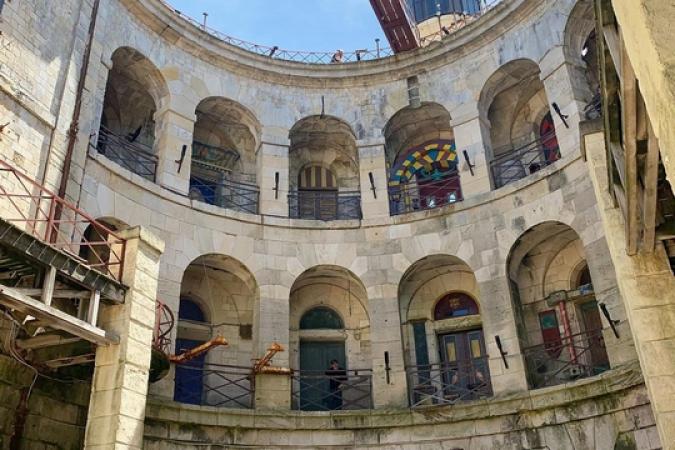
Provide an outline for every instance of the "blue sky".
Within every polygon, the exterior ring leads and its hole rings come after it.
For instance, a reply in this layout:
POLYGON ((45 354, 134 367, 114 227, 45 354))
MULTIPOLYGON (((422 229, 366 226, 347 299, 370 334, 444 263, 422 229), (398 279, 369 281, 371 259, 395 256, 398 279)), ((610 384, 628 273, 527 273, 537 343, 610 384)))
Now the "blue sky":
POLYGON ((365 48, 375 49, 374 39, 379 37, 381 47, 389 47, 368 0, 167 0, 177 9, 201 21, 203 12, 209 13, 208 22, 209 26, 231 36, 269 46, 277 45, 284 50, 333 51, 339 48, 348 51, 365 48))

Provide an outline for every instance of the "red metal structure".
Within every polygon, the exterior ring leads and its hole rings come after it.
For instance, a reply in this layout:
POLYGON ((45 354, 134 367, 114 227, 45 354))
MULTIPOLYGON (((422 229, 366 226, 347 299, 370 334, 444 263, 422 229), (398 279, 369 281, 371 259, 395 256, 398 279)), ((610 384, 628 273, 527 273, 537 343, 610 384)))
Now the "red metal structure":
POLYGON ((410 10, 406 0, 370 0, 373 9, 394 52, 397 53, 414 49, 420 47, 420 41, 412 12, 410 10))
POLYGON ((4 213, 4 220, 32 235, 36 238, 68 254, 87 266, 120 282, 123 270, 126 241, 114 233, 115 232, 41 185, 7 162, 0 160, 0 207, 4 213))

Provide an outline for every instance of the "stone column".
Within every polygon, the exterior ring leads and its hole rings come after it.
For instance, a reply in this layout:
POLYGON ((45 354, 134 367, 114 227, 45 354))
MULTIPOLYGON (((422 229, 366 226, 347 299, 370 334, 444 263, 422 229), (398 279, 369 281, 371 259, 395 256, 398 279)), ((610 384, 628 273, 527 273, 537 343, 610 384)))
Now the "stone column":
POLYGON ((398 286, 392 283, 368 287, 368 305, 370 322, 371 338, 373 405, 375 409, 384 408, 404 408, 408 406, 408 392, 402 341, 398 301, 398 286), (388 371, 387 368, 385 352, 388 356, 388 371))
POLYGON ((559 46, 547 53, 540 63, 541 72, 540 76, 545 88, 551 114, 554 121, 556 133, 562 157, 572 154, 578 154, 580 148, 579 131, 579 121, 584 120, 583 111, 586 103, 585 99, 588 95, 588 90, 583 90, 581 81, 585 82, 585 76, 582 67, 565 60, 563 47, 559 46), (564 115, 568 116, 565 120, 569 127, 565 126, 561 118, 554 110, 553 103, 557 104, 564 115))
POLYGON ((483 136, 483 130, 489 128, 489 125, 485 124, 476 111, 472 114, 453 120, 452 124, 459 162, 458 168, 460 172, 462 191, 465 198, 485 192, 489 192, 492 187, 492 183, 489 164, 491 159, 487 154, 487 150, 483 136), (469 168, 469 164, 464 155, 464 150, 468 154, 470 162, 473 168, 469 168), (473 175, 470 173, 473 169, 473 175))
POLYGON ((365 220, 389 216, 388 187, 388 174, 386 163, 384 144, 383 139, 370 139, 357 142, 359 158, 361 196, 361 203, 363 218, 365 220), (372 185, 371 182, 371 173, 372 175, 372 185), (373 192, 373 184, 375 188, 373 192))
MULTIPOLYGON (((290 318, 289 303, 290 289, 276 284, 265 284, 265 276, 275 280, 275 271, 281 276, 281 270, 267 269, 264 275, 255 274, 260 283, 260 298, 256 305, 254 313, 254 350, 256 358, 262 357, 273 343, 279 343, 285 350, 276 354, 272 361, 272 366, 288 368, 290 363, 290 318)), ((287 375, 265 374, 256 376, 256 382, 255 405, 256 409, 290 409, 291 389, 290 379, 287 375)))
POLYGON ((181 194, 187 195, 189 190, 189 183, 191 168, 191 154, 194 125, 196 117, 193 113, 189 115, 168 108, 157 112, 155 116, 156 127, 154 150, 159 159, 157 171, 157 183, 168 189, 181 194), (179 167, 183 146, 187 147, 178 173, 179 167))
POLYGON ((675 332, 675 281, 663 246, 659 243, 653 253, 640 252, 632 257, 626 254, 625 220, 619 208, 614 205, 608 190, 607 168, 604 135, 601 131, 584 135, 585 150, 602 220, 604 231, 614 267, 619 288, 623 298, 626 311, 655 418, 657 427, 664 449, 675 449, 675 332))
POLYGON ((124 304, 102 307, 98 325, 107 331, 120 337, 120 344, 97 347, 93 380, 85 434, 85 449, 109 449, 126 448, 141 449, 143 445, 143 432, 150 363, 160 256, 164 249, 163 241, 139 227, 118 232, 121 237, 127 239, 124 270, 122 282, 129 287, 124 304))
POLYGON ((514 308, 509 289, 509 284, 505 275, 498 277, 488 272, 478 271, 476 275, 479 288, 482 307, 481 315, 486 348, 489 359, 489 367, 493 391, 496 395, 528 390, 526 371, 521 351, 514 312, 514 308), (506 368, 496 341, 496 336, 499 336, 503 350, 507 353, 506 358, 509 367, 506 368))
POLYGON ((287 136, 276 135, 268 132, 263 135, 262 142, 257 154, 257 178, 260 191, 260 203, 259 210, 260 214, 277 216, 288 217, 289 167, 289 160, 288 153, 290 144, 287 136))

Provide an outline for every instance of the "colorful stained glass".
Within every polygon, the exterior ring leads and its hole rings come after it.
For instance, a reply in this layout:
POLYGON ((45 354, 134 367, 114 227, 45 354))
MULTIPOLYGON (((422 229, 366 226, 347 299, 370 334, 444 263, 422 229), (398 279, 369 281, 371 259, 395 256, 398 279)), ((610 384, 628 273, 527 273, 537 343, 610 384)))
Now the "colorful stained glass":
POLYGON ((460 317, 479 314, 479 312, 477 303, 469 296, 467 294, 454 292, 456 293, 450 293, 441 298, 436 304, 434 311, 434 319, 437 320, 460 317))

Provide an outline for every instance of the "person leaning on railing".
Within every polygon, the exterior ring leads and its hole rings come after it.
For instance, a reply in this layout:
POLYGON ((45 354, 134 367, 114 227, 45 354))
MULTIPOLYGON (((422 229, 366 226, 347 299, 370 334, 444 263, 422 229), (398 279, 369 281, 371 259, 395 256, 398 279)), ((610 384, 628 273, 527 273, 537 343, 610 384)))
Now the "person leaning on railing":
POLYGON ((343 402, 343 396, 344 382, 347 381, 347 373, 345 369, 339 366, 338 360, 332 359, 328 368, 324 374, 329 377, 329 392, 326 398, 326 407, 330 410, 338 410, 342 408, 343 402))

